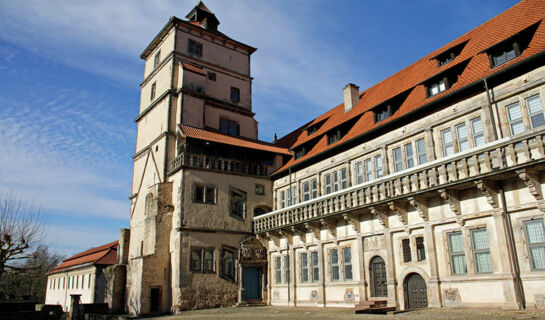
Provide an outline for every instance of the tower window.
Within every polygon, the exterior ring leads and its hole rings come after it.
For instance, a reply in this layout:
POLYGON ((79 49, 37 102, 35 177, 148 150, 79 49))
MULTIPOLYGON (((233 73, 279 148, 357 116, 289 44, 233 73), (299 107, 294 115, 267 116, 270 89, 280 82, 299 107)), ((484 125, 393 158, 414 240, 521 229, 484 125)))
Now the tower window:
POLYGON ((154 100, 154 99, 156 95, 156 83, 154 82, 151 86, 150 97, 150 101, 154 100))
POLYGON ((216 81, 216 74, 212 72, 209 72, 207 76, 208 76, 208 79, 212 81, 216 81))
POLYGON ((230 194, 230 212, 231 216, 232 216, 239 219, 244 219, 246 215, 246 192, 243 191, 238 189, 232 188, 230 194))
POLYGON ((160 61, 160 57, 161 51, 159 50, 156 54, 154 58, 154 68, 155 68, 159 65, 160 61))
POLYGON ((240 126, 239 126, 238 122, 229 120, 227 119, 220 119, 220 132, 233 136, 239 136, 240 134, 240 126))
POLYGON ((231 87, 231 100, 233 103, 237 103, 240 102, 240 89, 235 87, 231 87))
POLYGON ((202 43, 197 42, 191 39, 188 39, 188 51, 189 55, 198 57, 202 57, 203 52, 203 48, 202 43))

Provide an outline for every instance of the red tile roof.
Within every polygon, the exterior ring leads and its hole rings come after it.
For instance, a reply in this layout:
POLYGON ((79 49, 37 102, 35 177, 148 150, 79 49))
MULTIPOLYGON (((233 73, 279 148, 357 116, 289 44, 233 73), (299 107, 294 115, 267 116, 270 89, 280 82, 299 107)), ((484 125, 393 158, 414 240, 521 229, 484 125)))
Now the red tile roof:
POLYGON ((110 243, 97 247, 90 249, 75 255, 69 258, 64 260, 61 264, 56 267, 48 272, 47 274, 52 274, 66 271, 72 269, 89 265, 111 265, 117 263, 117 254, 118 240, 110 243))
POLYGON ((296 160, 292 159, 275 172, 279 173, 293 164, 297 164, 340 144, 363 134, 374 128, 382 126, 427 104, 466 86, 537 54, 545 50, 545 23, 540 23, 527 49, 518 57, 491 70, 487 54, 484 50, 502 41, 539 22, 545 17, 545 0, 527 0, 519 3, 497 16, 426 56, 402 70, 360 93, 360 100, 349 112, 344 112, 344 104, 340 104, 324 114, 309 122, 307 126, 326 120, 317 132, 309 136, 303 126, 279 140, 280 145, 293 149, 309 141, 319 137, 319 141, 315 145, 306 155, 296 160), (445 91, 427 99, 424 83, 422 82, 443 72, 466 62, 468 63, 454 85, 445 91), (387 119, 375 124, 372 109, 384 102, 406 91, 410 93, 397 111, 387 119), (357 117, 361 117, 344 137, 335 143, 327 146, 327 137, 326 133, 332 129, 357 117), (463 42, 467 42, 455 60, 441 67, 433 58, 463 42), (287 145, 288 140, 292 145, 287 145))
POLYGON ((184 125, 180 125, 182 131, 184 135, 191 138, 219 143, 241 147, 281 154, 290 155, 289 149, 277 146, 258 140, 248 139, 236 137, 231 136, 198 128, 190 126, 184 125))
POLYGON ((194 72, 198 74, 205 75, 206 75, 202 67, 191 64, 186 62, 182 62, 183 68, 186 70, 194 72))

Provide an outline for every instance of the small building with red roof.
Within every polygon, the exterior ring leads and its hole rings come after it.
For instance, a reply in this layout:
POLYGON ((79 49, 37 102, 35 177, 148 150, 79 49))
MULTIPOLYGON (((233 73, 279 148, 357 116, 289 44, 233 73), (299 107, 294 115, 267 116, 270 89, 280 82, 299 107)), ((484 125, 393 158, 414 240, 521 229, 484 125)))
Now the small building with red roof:
POLYGON ((104 269, 117 263, 118 240, 110 243, 86 250, 62 261, 63 262, 47 273, 48 277, 46 293, 45 304, 57 305, 61 305, 65 312, 70 311, 71 295, 80 295, 80 302, 85 304, 98 303, 106 303, 106 297, 107 279, 104 273, 104 269))

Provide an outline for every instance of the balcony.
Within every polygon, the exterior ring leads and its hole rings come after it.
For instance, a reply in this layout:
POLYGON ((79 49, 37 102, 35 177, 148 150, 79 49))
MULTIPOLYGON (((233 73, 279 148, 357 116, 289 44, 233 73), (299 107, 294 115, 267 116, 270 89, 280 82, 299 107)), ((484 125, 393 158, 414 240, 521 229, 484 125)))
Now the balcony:
POLYGON ((545 129, 540 129, 516 136, 501 139, 447 158, 442 158, 419 166, 354 186, 254 218, 254 232, 258 234, 285 229, 289 227, 313 221, 320 221, 324 224, 322 219, 333 216, 342 216, 356 228, 360 228, 349 213, 366 211, 379 217, 382 224, 387 226, 387 212, 393 212, 404 220, 403 210, 396 205, 396 201, 408 202, 418 210, 423 219, 427 220, 427 207, 420 202, 422 194, 435 192, 448 202, 454 212, 460 217, 459 201, 456 197, 456 190, 466 186, 476 187, 481 190, 491 204, 496 207, 494 180, 500 180, 516 174, 524 181, 537 200, 543 197, 536 172, 526 168, 534 166, 545 162, 545 154, 543 141, 545 129))
POLYGON ((168 173, 169 175, 174 173, 183 167, 201 169, 215 171, 225 173, 229 173, 267 177, 269 174, 269 167, 257 162, 221 158, 205 155, 182 152, 176 158, 169 162, 168 168, 168 173))

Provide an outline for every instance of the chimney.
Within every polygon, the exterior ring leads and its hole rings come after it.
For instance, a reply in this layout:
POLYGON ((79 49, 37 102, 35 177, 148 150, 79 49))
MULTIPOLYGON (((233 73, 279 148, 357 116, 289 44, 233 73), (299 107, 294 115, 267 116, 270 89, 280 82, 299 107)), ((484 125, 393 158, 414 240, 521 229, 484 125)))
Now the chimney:
POLYGON ((349 83, 343 88, 344 102, 344 106, 345 112, 346 112, 350 111, 353 107, 359 100, 359 87, 353 83, 349 83))

